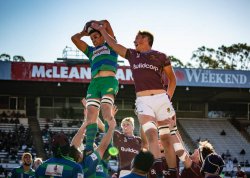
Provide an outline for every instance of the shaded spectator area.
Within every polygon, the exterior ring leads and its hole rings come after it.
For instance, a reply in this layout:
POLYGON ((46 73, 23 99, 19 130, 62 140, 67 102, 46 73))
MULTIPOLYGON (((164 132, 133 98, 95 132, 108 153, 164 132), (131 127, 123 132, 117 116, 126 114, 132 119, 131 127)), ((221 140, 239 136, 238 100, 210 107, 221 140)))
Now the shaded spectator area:
POLYGON ((0 169, 3 169, 5 174, 6 173, 10 171, 15 167, 19 166, 22 154, 25 152, 30 152, 34 158, 36 155, 36 151, 33 144, 33 139, 30 128, 28 122, 28 118, 26 118, 21 115, 5 115, 6 113, 0 115, 0 165, 0 169))
MULTIPOLYGON (((50 157, 52 153, 50 149, 50 142, 53 135, 57 133, 62 132, 67 135, 70 140, 72 139, 81 125, 83 121, 82 119, 62 119, 58 118, 52 119, 44 118, 40 118, 38 119, 40 128, 42 132, 42 137, 44 145, 44 150, 48 158, 49 157, 50 157)), ((99 144, 101 139, 103 135, 102 133, 98 133, 97 137, 95 141, 97 145, 99 144)))
POLYGON ((239 164, 241 162, 245 162, 246 160, 250 160, 250 144, 235 127, 231 124, 229 120, 225 119, 213 119, 199 118, 201 119, 193 118, 179 118, 178 121, 187 134, 189 135, 193 142, 197 142, 197 140, 208 140, 214 145, 216 152, 223 156, 226 161, 230 159, 231 160, 237 160, 239 164), (245 150, 245 154, 239 154, 243 148, 245 150))

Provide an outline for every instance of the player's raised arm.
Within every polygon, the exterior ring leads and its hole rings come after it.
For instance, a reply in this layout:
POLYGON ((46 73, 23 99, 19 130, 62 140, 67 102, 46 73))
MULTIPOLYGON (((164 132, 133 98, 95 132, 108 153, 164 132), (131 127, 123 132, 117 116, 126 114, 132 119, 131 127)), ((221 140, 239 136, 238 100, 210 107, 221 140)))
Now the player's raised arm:
POLYGON ((104 153, 106 150, 113 136, 113 133, 116 126, 116 122, 114 118, 112 118, 112 119, 108 121, 109 127, 108 131, 104 136, 99 146, 98 145, 97 152, 98 150, 101 158, 102 158, 104 153))
POLYGON ((169 66, 164 67, 164 71, 168 79, 168 86, 167 93, 170 98, 170 100, 172 99, 176 86, 176 78, 175 74, 171 65, 167 65, 169 66))
POLYGON ((81 144, 82 143, 85 136, 86 126, 87 126, 87 122, 84 122, 79 129, 73 138, 71 142, 71 145, 75 146, 75 148, 79 148, 81 144))
POLYGON ((120 55, 120 56, 125 58, 126 52, 127 52, 127 48, 123 46, 122 45, 117 43, 115 39, 110 35, 108 33, 105 26, 101 24, 93 22, 91 26, 95 29, 101 32, 102 35, 111 48, 120 55))
POLYGON ((81 32, 77 33, 71 37, 72 42, 76 45, 77 48, 83 52, 85 51, 88 45, 85 41, 81 40, 81 38, 85 36, 89 36, 87 31, 87 27, 88 23, 86 23, 83 30, 81 32))

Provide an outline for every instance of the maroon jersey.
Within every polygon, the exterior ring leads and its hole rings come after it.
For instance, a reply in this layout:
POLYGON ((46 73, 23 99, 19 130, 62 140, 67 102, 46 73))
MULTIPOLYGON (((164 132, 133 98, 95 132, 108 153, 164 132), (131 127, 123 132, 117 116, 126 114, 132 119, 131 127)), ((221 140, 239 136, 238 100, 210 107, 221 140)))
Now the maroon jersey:
MULTIPOLYGON (((162 157, 162 161, 163 175, 164 178, 169 178, 170 176, 169 170, 167 169, 169 169, 167 163, 166 158, 164 157, 162 157)), ((151 178, 157 178, 156 172, 151 170, 150 170, 148 174, 148 177, 151 178)), ((177 175, 179 175, 179 161, 180 161, 178 157, 175 158, 177 158, 176 162, 177 160, 177 175)))
POLYGON ((244 176, 246 176, 245 172, 243 171, 238 171, 236 174, 236 178, 244 178, 244 176))
POLYGON ((197 164, 197 163, 192 162, 191 168, 186 169, 185 167, 183 170, 182 170, 180 178, 203 178, 205 177, 201 174, 200 170, 202 165, 200 164, 202 163, 197 164))
POLYGON ((164 87, 164 83, 162 79, 163 68, 166 66, 170 65, 170 61, 168 57, 163 53, 153 50, 149 50, 151 51, 141 53, 133 49, 128 49, 125 58, 129 61, 131 68, 134 81, 135 85, 135 88, 136 92, 144 91, 146 90, 161 89, 165 89, 164 87))
POLYGON ((119 162, 119 171, 122 170, 130 170, 131 168, 131 162, 135 156, 136 155, 138 154, 141 149, 141 138, 137 136, 126 136, 125 134, 118 132, 120 131, 115 131, 114 133, 113 140, 114 146, 118 148, 119 152, 119 158, 118 156, 119 162))

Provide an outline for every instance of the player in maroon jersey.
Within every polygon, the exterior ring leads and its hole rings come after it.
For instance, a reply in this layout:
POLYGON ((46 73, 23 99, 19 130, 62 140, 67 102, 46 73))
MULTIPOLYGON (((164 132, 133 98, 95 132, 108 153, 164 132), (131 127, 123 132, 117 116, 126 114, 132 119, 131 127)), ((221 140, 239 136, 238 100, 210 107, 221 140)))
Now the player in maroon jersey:
POLYGON ((122 132, 120 132, 117 130, 115 130, 113 137, 113 142, 115 147, 118 148, 119 152, 118 159, 119 160, 118 175, 122 176, 128 173, 131 169, 131 163, 134 158, 139 152, 141 149, 141 138, 137 136, 134 135, 134 118, 130 117, 127 117, 123 119, 121 123, 122 132))
POLYGON ((155 158, 155 162, 153 166, 157 173, 157 175, 162 175, 162 166, 160 154, 160 150, 158 144, 158 132, 165 150, 165 154, 169 168, 169 172, 174 176, 171 177, 177 177, 176 162, 176 153, 181 160, 186 157, 184 149, 177 136, 171 135, 169 127, 169 123, 171 119, 175 119, 176 115, 171 102, 171 99, 174 93, 176 86, 176 78, 169 58, 163 53, 152 49, 154 37, 150 32, 144 31, 139 31, 136 36, 134 43, 135 45, 135 49, 129 49, 119 44, 110 36, 108 34, 103 26, 96 23, 92 23, 93 28, 100 31, 107 42, 120 56, 126 58, 130 64, 135 85, 136 95, 137 96, 136 103, 137 112, 140 124, 146 135, 149 145, 149 149, 153 154, 155 158), (163 73, 167 76, 168 82, 168 87, 166 91, 161 77, 163 73))
POLYGON ((215 153, 210 153, 205 159, 202 165, 201 172, 204 176, 204 178, 223 178, 219 175, 222 173, 223 168, 225 165, 225 164, 221 156, 215 153))
POLYGON ((241 170, 241 165, 238 165, 237 168, 236 178, 247 178, 247 176, 245 172, 241 170))
POLYGON ((198 148, 194 150, 193 154, 189 156, 187 155, 184 162, 184 168, 181 173, 181 178, 202 178, 204 177, 200 171, 203 163, 206 157, 210 154, 215 152, 213 147, 212 144, 207 141, 201 141, 199 142, 199 146, 198 148))

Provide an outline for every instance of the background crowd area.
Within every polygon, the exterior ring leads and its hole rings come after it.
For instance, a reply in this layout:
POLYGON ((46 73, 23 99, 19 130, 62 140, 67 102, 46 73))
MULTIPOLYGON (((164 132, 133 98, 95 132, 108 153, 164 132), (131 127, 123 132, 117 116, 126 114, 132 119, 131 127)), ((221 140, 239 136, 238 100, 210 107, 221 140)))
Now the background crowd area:
MULTIPOLYGON (((21 159, 23 152, 30 152, 34 160, 38 157, 42 157, 43 161, 51 157, 52 153, 50 146, 51 138, 57 133, 62 132, 66 134, 70 140, 73 138, 82 123, 82 119, 68 119, 56 118, 52 119, 46 118, 41 118, 37 119, 37 126, 28 118, 23 114, 12 112, 2 112, 0 115, 0 173, 0 177, 6 177, 11 170, 21 165, 21 159), (39 145, 39 140, 41 144, 39 145)), ((249 162, 250 154, 250 144, 249 140, 250 136, 249 127, 237 125, 238 128, 228 120, 218 120, 214 118, 213 119, 197 120, 180 119, 178 122, 179 129, 181 134, 188 136, 188 138, 184 137, 185 144, 191 155, 193 148, 197 147, 199 141, 204 140, 209 140, 215 146, 215 150, 221 155, 225 162, 225 166, 223 170, 223 177, 235 177, 237 170, 237 166, 240 165, 250 178, 250 166, 249 162), (210 137, 208 133, 199 134, 199 130, 204 132, 204 128, 196 128, 201 127, 198 122, 201 122, 210 134, 216 134, 210 137), (227 139, 233 141, 234 148, 227 145, 227 139), (240 130, 245 130, 243 131, 249 135, 242 135, 240 130), (247 143, 243 144, 242 138, 247 143), (186 124, 187 121, 189 124, 190 128, 186 124), (219 141, 219 146, 215 143, 219 141), (230 123, 230 127, 226 125, 230 123), (192 127, 192 131, 188 130, 192 127)), ((117 157, 111 157, 109 164, 109 169, 110 175, 117 171, 118 167, 117 157)), ((95 141, 98 146, 103 136, 103 133, 99 132, 95 141)), ((139 127, 137 122, 136 125, 135 135, 139 135, 138 129, 139 127)), ((117 130, 120 130, 120 120, 117 120, 117 130)), ((180 162, 180 169, 183 170, 183 164, 180 162)))

